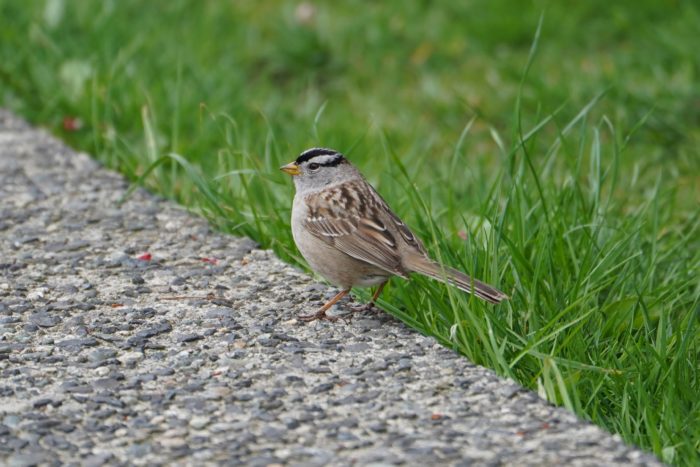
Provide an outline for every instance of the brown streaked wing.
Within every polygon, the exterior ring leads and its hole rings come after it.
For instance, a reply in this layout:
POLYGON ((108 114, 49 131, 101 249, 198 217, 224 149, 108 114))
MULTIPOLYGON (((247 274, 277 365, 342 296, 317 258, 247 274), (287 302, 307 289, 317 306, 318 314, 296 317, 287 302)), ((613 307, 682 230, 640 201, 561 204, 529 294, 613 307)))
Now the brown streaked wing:
POLYGON ((396 239, 380 219, 374 207, 370 207, 361 217, 355 209, 344 209, 349 204, 343 198, 343 190, 347 190, 346 183, 330 189, 321 196, 316 194, 308 195, 305 200, 310 212, 304 224, 310 233, 343 252, 357 259, 364 261, 394 274, 408 277, 401 265, 401 259, 395 249, 396 239))
POLYGON ((391 209, 386 202, 376 190, 368 184, 368 186, 371 190, 379 204, 378 209, 380 209, 387 213, 394 226, 405 242, 405 243, 414 248, 422 254, 426 254, 426 250, 420 239, 417 238, 408 227, 403 222, 391 209))

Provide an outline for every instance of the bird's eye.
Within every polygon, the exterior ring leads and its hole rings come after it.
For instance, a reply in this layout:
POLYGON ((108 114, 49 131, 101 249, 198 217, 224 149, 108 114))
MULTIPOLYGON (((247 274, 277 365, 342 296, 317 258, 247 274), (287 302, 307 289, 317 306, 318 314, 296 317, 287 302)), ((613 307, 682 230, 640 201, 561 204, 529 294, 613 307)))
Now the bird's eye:
POLYGON ((316 163, 310 163, 308 166, 309 170, 314 171, 318 170, 320 168, 320 164, 316 163))

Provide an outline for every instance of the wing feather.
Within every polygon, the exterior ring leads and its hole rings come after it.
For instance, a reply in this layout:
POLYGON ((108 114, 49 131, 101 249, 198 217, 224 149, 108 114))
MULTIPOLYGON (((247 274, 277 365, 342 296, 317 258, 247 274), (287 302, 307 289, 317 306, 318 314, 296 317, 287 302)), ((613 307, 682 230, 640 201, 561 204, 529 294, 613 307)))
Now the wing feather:
POLYGON ((407 277, 407 272, 401 264, 401 258, 396 249, 396 239, 390 228, 380 218, 377 205, 360 204, 351 194, 357 187, 350 189, 344 183, 335 187, 324 190, 323 195, 315 194, 307 195, 305 200, 309 210, 305 225, 309 232, 352 257, 369 263, 379 268, 400 276, 407 277))
POLYGON ((386 202, 376 190, 371 185, 367 185, 374 196, 372 199, 376 200, 378 205, 376 209, 380 209, 387 213, 394 228, 403 239, 406 244, 414 248, 422 254, 426 254, 426 250, 423 244, 391 209, 386 202))

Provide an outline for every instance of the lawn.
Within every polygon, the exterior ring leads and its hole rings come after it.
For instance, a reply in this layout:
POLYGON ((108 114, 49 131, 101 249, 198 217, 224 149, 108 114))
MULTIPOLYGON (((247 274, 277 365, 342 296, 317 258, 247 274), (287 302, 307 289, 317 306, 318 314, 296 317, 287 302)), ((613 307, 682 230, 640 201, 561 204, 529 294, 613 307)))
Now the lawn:
POLYGON ((288 261, 302 263, 288 230, 293 184, 278 168, 309 146, 327 146, 343 151, 423 240, 433 256, 503 289, 512 299, 495 307, 428 279, 393 280, 380 303, 385 310, 473 360, 515 380, 674 465, 700 463, 700 53, 700 5, 693 1, 667 0, 559 2, 551 1, 394 2, 186 1, 0 1, 0 103, 138 182, 205 215, 221 230, 252 237, 288 261))

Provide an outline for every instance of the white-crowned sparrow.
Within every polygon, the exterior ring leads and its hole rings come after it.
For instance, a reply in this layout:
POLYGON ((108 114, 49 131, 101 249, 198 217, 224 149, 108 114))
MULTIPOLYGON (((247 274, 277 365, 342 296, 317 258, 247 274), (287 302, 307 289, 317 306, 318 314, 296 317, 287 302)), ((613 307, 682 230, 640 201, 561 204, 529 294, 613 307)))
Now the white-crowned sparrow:
POLYGON ((422 243, 398 217, 376 191, 341 153, 327 148, 313 148, 303 152, 295 161, 283 166, 281 170, 293 176, 296 189, 292 210, 291 227, 296 245, 313 270, 342 290, 315 313, 299 317, 308 321, 327 318, 325 312, 355 286, 366 287, 379 285, 370 303, 374 303, 388 279, 395 275, 405 278, 414 272, 445 282, 491 303, 498 303, 508 298, 504 293, 457 270, 439 264, 429 258, 422 243))

